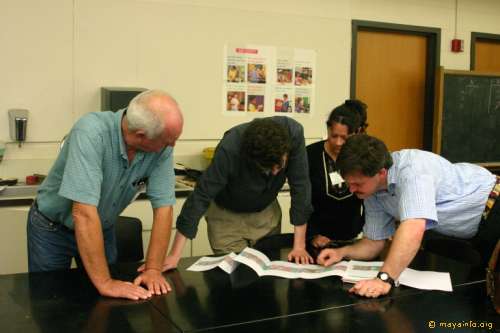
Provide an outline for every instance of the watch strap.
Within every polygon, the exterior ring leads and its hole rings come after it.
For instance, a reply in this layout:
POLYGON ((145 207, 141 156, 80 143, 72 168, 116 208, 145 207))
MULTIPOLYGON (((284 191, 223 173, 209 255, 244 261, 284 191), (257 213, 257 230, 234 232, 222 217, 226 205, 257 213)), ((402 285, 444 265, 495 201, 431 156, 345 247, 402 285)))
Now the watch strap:
POLYGON ((377 274, 377 278, 378 278, 384 282, 390 283, 391 287, 397 287, 398 285, 394 279, 387 273, 382 271, 381 271, 377 274))

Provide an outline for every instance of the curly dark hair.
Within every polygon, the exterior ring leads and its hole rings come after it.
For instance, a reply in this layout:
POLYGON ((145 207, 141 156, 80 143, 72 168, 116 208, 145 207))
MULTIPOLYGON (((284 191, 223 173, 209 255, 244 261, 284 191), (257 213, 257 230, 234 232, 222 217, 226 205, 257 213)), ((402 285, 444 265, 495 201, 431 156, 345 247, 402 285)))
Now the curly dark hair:
POLYGON ((252 121, 245 130, 242 137, 241 150, 243 156, 249 161, 263 168, 271 168, 275 165, 281 165, 283 156, 290 151, 290 138, 287 129, 282 125, 269 118, 261 118, 252 121))
POLYGON ((389 169, 393 163, 392 158, 384 142, 374 137, 364 134, 359 134, 351 136, 347 139, 340 152, 336 161, 340 172, 343 177, 354 172, 361 172, 364 176, 372 177, 378 173, 382 168, 389 169))
POLYGON ((367 119, 367 105, 363 102, 361 100, 355 99, 347 99, 343 105, 350 110, 355 112, 357 113, 360 120, 359 131, 359 133, 365 133, 368 126, 367 119))
POLYGON ((348 134, 351 134, 357 132, 361 125, 359 115, 355 112, 353 112, 343 104, 338 106, 333 109, 329 115, 328 119, 326 122, 327 127, 331 127, 335 123, 347 126, 348 130, 348 134))

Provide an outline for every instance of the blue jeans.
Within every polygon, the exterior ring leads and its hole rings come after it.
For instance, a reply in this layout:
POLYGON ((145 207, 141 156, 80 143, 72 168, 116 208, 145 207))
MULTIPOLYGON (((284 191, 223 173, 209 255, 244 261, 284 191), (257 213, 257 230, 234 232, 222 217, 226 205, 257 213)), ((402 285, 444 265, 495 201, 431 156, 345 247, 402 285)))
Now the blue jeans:
MULTIPOLYGON (((72 259, 74 257, 79 267, 81 265, 81 261, 78 250, 74 232, 61 224, 53 222, 42 215, 38 210, 34 203, 29 212, 27 226, 28 256, 28 267, 30 272, 48 271, 66 269, 70 268, 72 259)), ((115 228, 111 227, 103 231, 105 252, 108 263, 111 264, 116 261, 117 256, 115 228)))

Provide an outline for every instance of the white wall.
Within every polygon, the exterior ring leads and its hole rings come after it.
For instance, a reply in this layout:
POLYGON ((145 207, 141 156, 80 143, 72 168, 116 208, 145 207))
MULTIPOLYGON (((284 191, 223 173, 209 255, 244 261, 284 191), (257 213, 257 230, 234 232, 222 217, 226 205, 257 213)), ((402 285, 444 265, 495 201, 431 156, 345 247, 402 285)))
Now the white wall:
POLYGON ((324 133, 323 121, 329 110, 349 96, 351 28, 351 19, 366 20, 441 28, 441 64, 447 68, 469 69, 470 31, 500 34, 500 0, 458 0, 457 37, 465 40, 464 53, 456 54, 449 51, 450 40, 454 37, 455 19, 455 0, 275 0, 271 1, 215 0, 58 0, 1 0, 0 5, 0 135, 0 140, 9 141, 7 110, 11 108, 28 108, 30 112, 27 143, 20 149, 9 143, 4 161, 0 165, 0 177, 47 171, 57 152, 56 142, 66 133, 77 118, 88 112, 100 109, 100 86, 137 86, 166 89, 178 99, 186 118, 185 130, 176 149, 176 155, 188 155, 199 152, 203 146, 214 145, 225 129, 250 117, 222 117, 221 103, 223 47, 226 42, 312 49, 317 51, 317 80, 314 116, 299 118, 309 138, 321 137, 324 133))

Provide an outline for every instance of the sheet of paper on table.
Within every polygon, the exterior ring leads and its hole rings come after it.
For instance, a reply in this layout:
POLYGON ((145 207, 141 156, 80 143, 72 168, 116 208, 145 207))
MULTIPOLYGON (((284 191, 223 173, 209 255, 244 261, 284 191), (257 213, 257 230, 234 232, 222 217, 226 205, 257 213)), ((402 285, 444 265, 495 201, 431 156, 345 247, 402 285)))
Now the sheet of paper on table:
POLYGON ((230 254, 217 257, 203 257, 198 260, 194 264, 187 268, 187 270, 194 271, 204 271, 212 269, 216 267, 220 268, 229 274, 235 270, 239 263, 233 260, 237 255, 234 253, 230 253, 230 254))
POLYGON ((429 271, 420 271, 414 270, 410 268, 406 268, 402 273, 399 278, 399 282, 404 285, 418 289, 430 290, 434 290, 453 291, 453 290, 449 273, 429 271))

